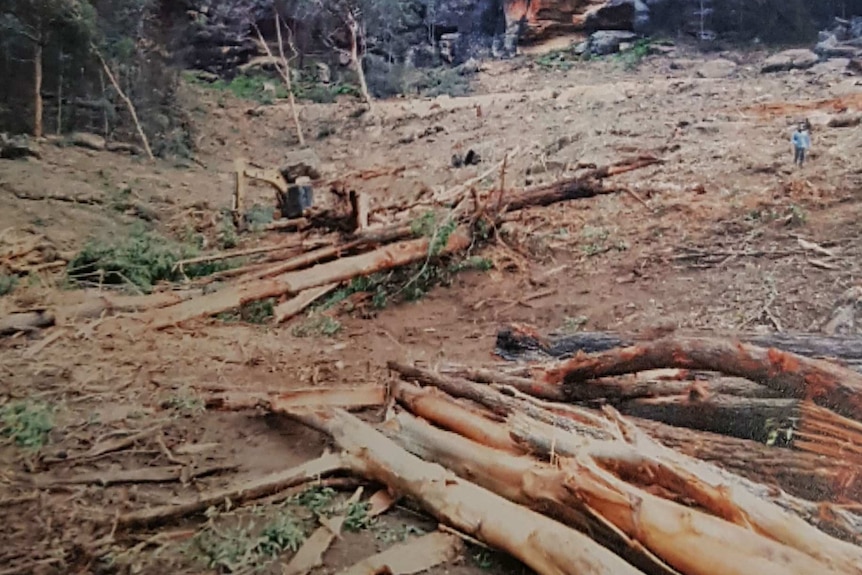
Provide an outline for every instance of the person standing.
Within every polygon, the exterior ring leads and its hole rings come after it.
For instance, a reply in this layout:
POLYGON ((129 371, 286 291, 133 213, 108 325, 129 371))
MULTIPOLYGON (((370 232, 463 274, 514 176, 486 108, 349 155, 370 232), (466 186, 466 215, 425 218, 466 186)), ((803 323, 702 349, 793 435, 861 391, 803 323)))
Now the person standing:
POLYGON ((806 154, 811 145, 809 132, 806 123, 801 122, 793 133, 791 141, 794 148, 794 164, 801 167, 804 163, 806 154))

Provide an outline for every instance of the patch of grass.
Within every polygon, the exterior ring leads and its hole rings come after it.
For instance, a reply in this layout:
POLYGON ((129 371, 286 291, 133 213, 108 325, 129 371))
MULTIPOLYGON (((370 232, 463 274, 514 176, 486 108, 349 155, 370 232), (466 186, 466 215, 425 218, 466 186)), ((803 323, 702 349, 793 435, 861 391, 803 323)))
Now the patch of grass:
POLYGON ((221 571, 234 572, 245 566, 254 558, 250 556, 253 549, 252 538, 247 528, 238 527, 233 529, 218 532, 211 527, 197 534, 192 541, 192 552, 210 569, 217 569, 221 571))
POLYGON ((375 518, 371 517, 368 512, 370 508, 370 503, 366 502, 353 502, 348 505, 344 527, 347 531, 358 532, 369 529, 375 525, 375 518))
POLYGON ((337 334, 341 331, 342 327, 341 323, 337 320, 327 315, 316 313, 312 313, 305 321, 293 327, 292 334, 296 337, 311 337, 322 336, 331 337, 337 334))
POLYGON ((109 284, 131 284, 145 292, 151 291, 155 284, 161 281, 176 281, 184 277, 200 277, 230 268, 230 264, 223 262, 209 262, 184 266, 183 270, 174 269, 175 264, 184 259, 198 255, 198 249, 193 246, 172 241, 153 231, 149 231, 141 227, 136 227, 126 235, 110 243, 92 240, 78 253, 68 265, 67 274, 70 280, 78 282, 88 281, 109 284))
POLYGON ((19 279, 16 275, 0 273, 0 296, 4 296, 12 293, 16 288, 18 284, 19 279))
POLYGON ((379 524, 374 530, 375 538, 385 544, 389 545, 404 542, 412 535, 419 536, 425 535, 426 531, 413 525, 403 524, 396 527, 380 526, 379 524))
POLYGON ((228 216, 222 219, 217 240, 220 248, 226 250, 236 248, 239 242, 239 238, 237 230, 233 222, 228 216))
POLYGON ((650 47, 652 43, 651 39, 647 38, 636 41, 630 48, 616 55, 617 60, 621 62, 626 70, 634 70, 638 68, 641 63, 650 53, 650 47))
POLYGON ((535 62, 539 66, 546 69, 567 71, 573 67, 573 63, 571 59, 571 52, 568 50, 558 50, 549 52, 538 57, 535 62))
POLYGON ((479 271, 488 271, 494 268, 494 264, 490 259, 478 256, 471 256, 461 261, 454 263, 448 269, 453 273, 458 273, 462 271, 472 270, 479 271))
POLYGON ((53 420, 54 408, 44 403, 26 400, 9 403, 0 408, 0 435, 12 439, 18 446, 30 449, 37 449, 45 445, 48 440, 48 435, 53 428, 53 420))
POLYGON ((315 515, 326 515, 328 510, 332 508, 336 493, 333 489, 323 486, 312 486, 299 494, 291 501, 309 510, 315 515))
POLYGON ((270 523, 263 528, 259 539, 254 549, 255 553, 270 557, 274 557, 286 550, 296 552, 305 540, 305 532, 300 522, 289 512, 283 511, 270 523))

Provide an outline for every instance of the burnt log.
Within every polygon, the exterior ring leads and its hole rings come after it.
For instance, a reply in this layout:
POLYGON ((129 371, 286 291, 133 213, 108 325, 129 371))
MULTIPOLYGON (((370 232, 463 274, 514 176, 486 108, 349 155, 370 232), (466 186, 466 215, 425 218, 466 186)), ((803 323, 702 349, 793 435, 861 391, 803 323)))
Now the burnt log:
MULTIPOLYGON (((541 336, 536 331, 522 326, 510 325, 498 330, 495 353, 508 361, 527 360, 539 360, 552 358, 566 359, 580 352, 587 353, 602 352, 621 347, 627 347, 649 338, 633 334, 624 334, 608 332, 582 332, 573 334, 541 336)), ((736 334, 732 336, 743 342, 763 347, 773 348, 807 357, 833 360, 857 372, 862 372, 862 336, 829 336, 813 333, 776 333, 772 334, 736 334)))

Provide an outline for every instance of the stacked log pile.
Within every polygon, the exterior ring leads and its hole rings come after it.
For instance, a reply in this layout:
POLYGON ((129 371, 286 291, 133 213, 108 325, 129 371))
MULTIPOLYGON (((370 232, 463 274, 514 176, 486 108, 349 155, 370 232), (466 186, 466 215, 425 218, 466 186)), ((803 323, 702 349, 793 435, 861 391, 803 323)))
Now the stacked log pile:
MULTIPOLYGON (((178 515, 200 512, 220 500, 249 500, 319 476, 342 471, 384 485, 392 496, 411 498, 440 523, 443 530, 511 554, 539 574, 593 574, 704 575, 748 573, 862 574, 862 518, 853 512, 861 494, 851 472, 858 468, 858 451, 852 443, 862 429, 854 402, 859 374, 836 363, 730 339, 663 337, 624 347, 609 346, 613 334, 598 334, 593 338, 580 334, 593 348, 600 339, 605 350, 530 364, 514 373, 496 369, 453 366, 435 370, 392 361, 387 366, 398 377, 384 386, 348 393, 338 390, 251 396, 224 395, 211 399, 209 406, 235 410, 256 407, 302 423, 327 435, 340 451, 297 468, 187 502, 126 514, 117 523, 127 526, 158 524, 178 515), (667 368, 710 371, 743 376, 790 399, 802 398, 800 435, 810 446, 805 449, 772 446, 623 415, 612 405, 629 396, 628 385, 642 398, 650 384, 647 378, 614 380, 620 373, 667 368), (585 406, 574 390, 594 378, 607 378, 600 388, 610 392, 601 406, 593 393, 585 406), (384 408, 385 417, 369 422, 348 412, 372 405, 384 408)), ((653 380, 663 395, 679 388, 674 380, 653 380)), ((548 338, 537 338, 527 347, 548 349, 548 338)), ((748 391, 754 385, 733 381, 720 384, 748 391)), ((512 327, 502 331, 511 344, 512 327)), ((706 388, 722 379, 705 380, 706 388)), ((522 343, 531 338, 521 329, 522 343)))

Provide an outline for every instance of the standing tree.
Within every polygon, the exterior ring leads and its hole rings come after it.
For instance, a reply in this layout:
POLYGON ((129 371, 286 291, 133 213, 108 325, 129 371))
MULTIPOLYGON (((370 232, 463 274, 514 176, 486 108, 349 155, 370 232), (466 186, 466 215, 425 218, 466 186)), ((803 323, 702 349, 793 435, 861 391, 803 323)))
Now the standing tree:
POLYGON ((24 40, 32 46, 32 133, 34 137, 42 137, 44 131, 43 124, 43 100, 42 96, 44 53, 46 47, 53 38, 60 33, 80 36, 80 41, 85 41, 92 34, 95 17, 95 13, 91 5, 85 0, 4 0, 4 6, 0 15, 0 36, 8 37, 13 36, 24 40))

